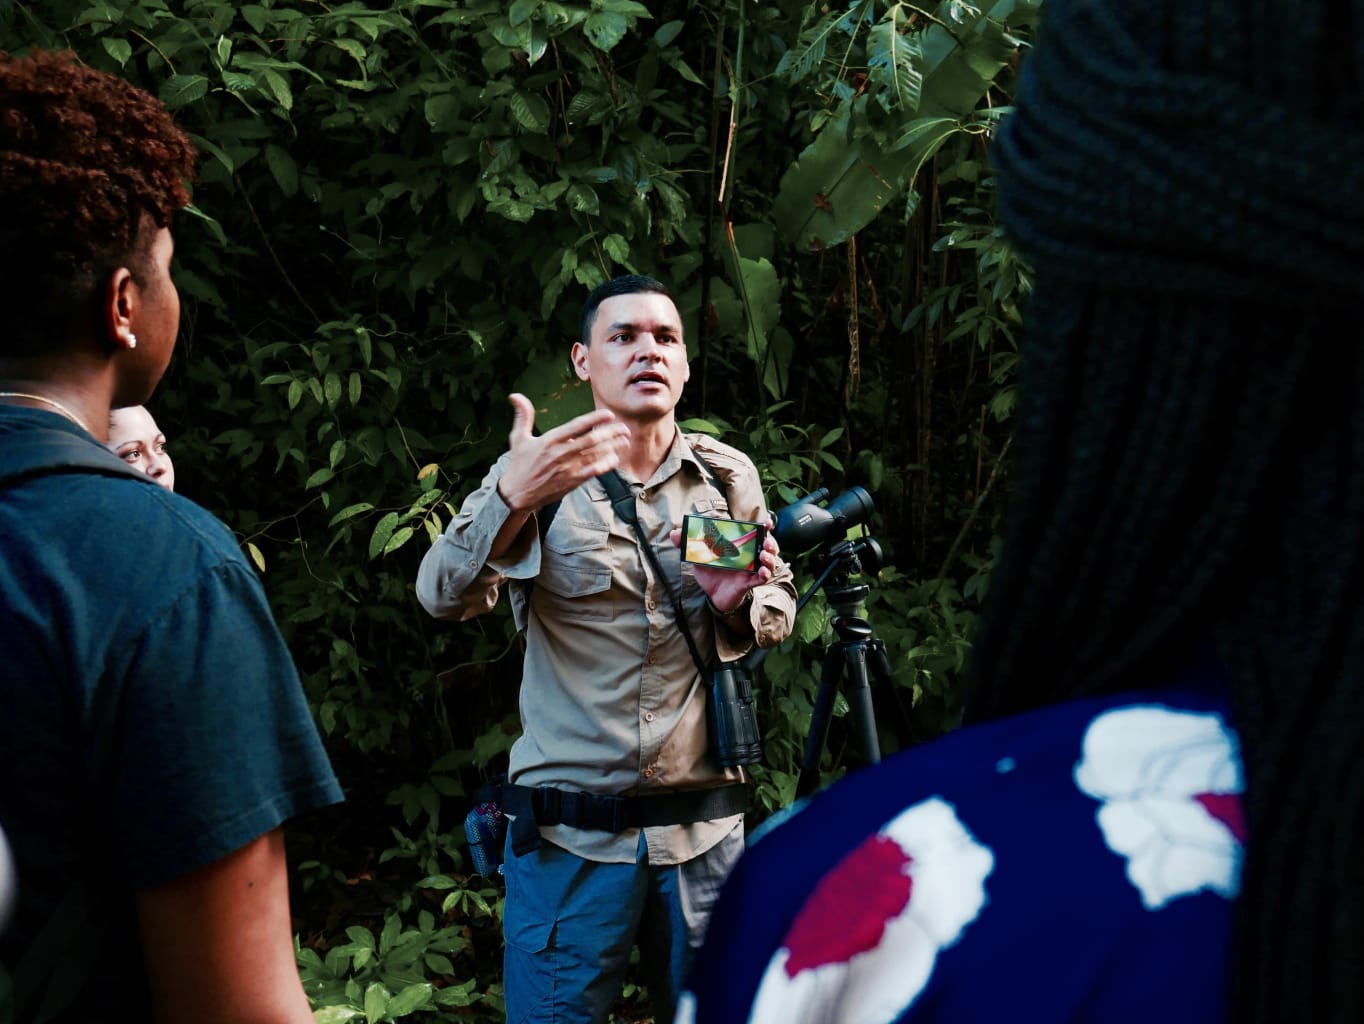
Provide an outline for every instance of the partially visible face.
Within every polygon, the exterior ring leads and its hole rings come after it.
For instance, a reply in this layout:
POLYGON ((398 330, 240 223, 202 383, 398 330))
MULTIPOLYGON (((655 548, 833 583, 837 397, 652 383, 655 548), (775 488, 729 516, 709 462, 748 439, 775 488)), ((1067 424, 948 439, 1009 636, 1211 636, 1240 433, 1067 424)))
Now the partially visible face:
POLYGON ((591 344, 575 343, 571 357, 579 378, 590 383, 596 407, 609 409, 624 421, 653 422, 671 415, 691 374, 678 310, 668 296, 647 292, 613 296, 600 303, 590 333, 591 344))
POLYGON ((142 406, 111 410, 108 447, 128 464, 148 474, 156 482, 169 490, 174 490, 174 467, 166 447, 166 440, 150 413, 142 406))

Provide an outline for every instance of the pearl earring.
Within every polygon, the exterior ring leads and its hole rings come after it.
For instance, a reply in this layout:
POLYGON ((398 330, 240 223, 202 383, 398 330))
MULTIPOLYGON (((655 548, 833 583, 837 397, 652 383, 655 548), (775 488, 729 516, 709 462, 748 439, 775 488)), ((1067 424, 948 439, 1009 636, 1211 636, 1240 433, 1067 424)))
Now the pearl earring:
POLYGON ((137 345, 137 339, 135 333, 129 332, 127 339, 127 348, 131 350, 135 349, 137 345))

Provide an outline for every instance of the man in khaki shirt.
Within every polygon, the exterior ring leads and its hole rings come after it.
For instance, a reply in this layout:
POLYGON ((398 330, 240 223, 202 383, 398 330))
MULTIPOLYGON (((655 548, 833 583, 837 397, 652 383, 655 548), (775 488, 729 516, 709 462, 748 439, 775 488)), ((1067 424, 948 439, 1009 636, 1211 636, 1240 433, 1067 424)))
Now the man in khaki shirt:
POLYGON ((630 276, 607 282, 589 295, 571 362, 592 390, 596 409, 538 437, 532 434, 534 409, 523 395, 510 396, 516 411, 509 447, 422 561, 416 591, 426 611, 440 618, 465 619, 492 609, 507 581, 516 625, 527 633, 520 703, 523 732, 511 751, 510 781, 537 800, 517 808, 537 821, 518 820, 506 852, 505 993, 509 1021, 604 1022, 617 995, 636 940, 659 1021, 671 1020, 676 996, 717 890, 743 847, 741 768, 722 769, 707 745, 706 695, 710 680, 700 676, 676 621, 669 590, 676 594, 701 657, 729 660, 785 639, 793 625, 797 592, 769 532, 754 574, 682 564, 677 540, 684 513, 770 522, 755 467, 744 454, 703 435, 682 435, 673 414, 690 372, 678 308, 664 286, 648 277, 630 276), (616 514, 598 475, 616 468, 634 493, 639 524, 667 578, 657 579, 636 532, 616 514), (542 540, 540 515, 553 516, 542 540))

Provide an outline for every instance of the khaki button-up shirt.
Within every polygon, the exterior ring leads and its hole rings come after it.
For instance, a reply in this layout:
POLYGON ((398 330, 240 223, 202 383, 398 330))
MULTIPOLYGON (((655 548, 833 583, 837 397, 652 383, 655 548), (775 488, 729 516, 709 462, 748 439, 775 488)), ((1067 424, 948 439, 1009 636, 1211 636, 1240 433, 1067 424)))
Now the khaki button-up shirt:
MULTIPOLYGON (((466 619, 494 607, 504 581, 509 581, 515 624, 526 631, 526 652, 519 703, 523 733, 511 750, 510 778, 515 783, 605 794, 649 794, 709 788, 743 780, 741 769, 722 770, 707 749, 706 694, 710 680, 701 678, 676 623, 668 586, 677 593, 701 656, 737 659, 756 642, 766 647, 784 640, 793 625, 797 597, 790 570, 782 563, 769 583, 755 588, 749 612, 753 635, 739 636, 717 622, 704 593, 668 535, 690 513, 761 522, 768 517, 756 469, 745 455, 706 436, 678 434, 667 457, 647 482, 633 481, 640 523, 668 579, 656 580, 633 529, 616 515, 599 480, 593 479, 564 497, 541 545, 538 523, 531 519, 504 558, 490 563, 487 553, 510 512, 495 488, 509 457, 501 457, 422 561, 416 590, 423 607, 439 618, 466 619)), ((714 821, 643 829, 651 864, 679 864, 706 851, 731 831, 741 816, 714 821)), ((540 828, 544 837, 582 857, 600 862, 634 862, 640 830, 612 833, 554 826, 540 828)))

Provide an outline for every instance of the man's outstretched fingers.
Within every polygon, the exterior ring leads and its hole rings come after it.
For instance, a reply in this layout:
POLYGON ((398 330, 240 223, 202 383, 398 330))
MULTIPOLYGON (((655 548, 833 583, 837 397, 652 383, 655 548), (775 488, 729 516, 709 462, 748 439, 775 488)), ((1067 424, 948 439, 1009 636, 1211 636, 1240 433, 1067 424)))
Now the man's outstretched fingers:
POLYGON ((614 458, 629 439, 628 427, 616 420, 610 410, 593 410, 545 433, 542 438, 546 443, 554 445, 557 450, 581 460, 581 464, 595 463, 609 456, 614 458))

